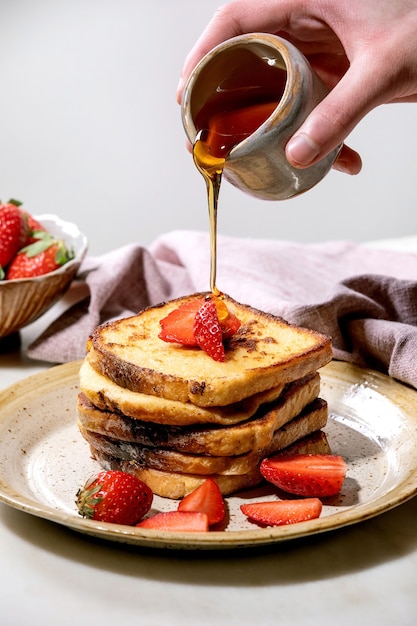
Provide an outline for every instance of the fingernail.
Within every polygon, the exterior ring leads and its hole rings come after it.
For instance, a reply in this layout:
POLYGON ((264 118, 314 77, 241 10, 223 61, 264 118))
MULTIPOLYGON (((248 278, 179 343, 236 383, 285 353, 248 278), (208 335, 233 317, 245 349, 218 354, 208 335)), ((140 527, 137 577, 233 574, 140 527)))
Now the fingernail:
POLYGON ((343 173, 350 174, 354 173, 351 168, 349 163, 343 161, 339 159, 334 162, 332 168, 343 173))
POLYGON ((308 135, 300 134, 293 137, 289 142, 287 146, 287 154, 294 163, 304 166, 309 165, 320 152, 320 148, 317 143, 312 140, 308 135))

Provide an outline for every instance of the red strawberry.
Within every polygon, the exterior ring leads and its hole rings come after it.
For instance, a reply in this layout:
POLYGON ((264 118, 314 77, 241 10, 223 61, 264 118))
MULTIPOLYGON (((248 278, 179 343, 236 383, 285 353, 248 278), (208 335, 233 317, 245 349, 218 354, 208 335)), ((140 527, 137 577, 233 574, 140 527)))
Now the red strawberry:
POLYGON ((126 472, 109 470, 100 472, 88 480, 82 489, 77 492, 77 498, 76 502, 79 512, 83 517, 99 521, 128 525, 135 525, 150 509, 153 498, 153 494, 150 488, 136 477, 126 472))
POLYGON ((194 335, 200 348, 204 350, 214 361, 225 362, 225 354, 222 333, 218 317, 216 305, 212 299, 205 301, 196 314, 194 322, 194 335))
POLYGON ((306 498, 298 500, 285 500, 247 503, 240 506, 243 513, 252 521, 267 526, 272 526, 292 524, 318 518, 322 510, 322 502, 317 498, 306 498))
POLYGON ((341 489, 347 470, 347 466, 342 456, 327 454, 321 455, 317 454, 278 455, 263 460, 260 467, 261 472, 265 479, 286 492, 307 497, 325 497, 337 494, 341 489))
POLYGON ((158 530, 163 531, 177 531, 181 532, 198 531, 209 531, 208 517, 205 513, 186 511, 180 511, 172 511, 159 513, 151 517, 145 519, 135 525, 138 527, 158 530))
POLYGON ((5 268, 17 253, 26 243, 28 232, 28 226, 18 206, 12 203, 0 204, 0 267, 5 268))
POLYGON ((204 298, 196 299, 184 303, 176 309, 172 311, 164 318, 160 320, 161 330, 158 336, 166 342, 170 342, 179 343, 183 345, 197 346, 198 345, 194 335, 193 328, 195 316, 198 310, 204 302, 204 298))
POLYGON ((216 482, 212 479, 208 478, 199 486, 181 500, 178 506, 178 511, 190 511, 206 513, 208 517, 208 522, 210 526, 223 520, 225 512, 224 502, 222 494, 216 482))
MULTIPOLYGON (((237 331, 241 324, 236 315, 229 311, 225 303, 219 298, 205 299, 207 298, 197 298, 181 304, 177 309, 172 311, 164 318, 160 320, 161 330, 159 334, 159 338, 167 342, 177 343, 189 346, 199 346, 204 350, 204 345, 211 346, 213 342, 212 338, 207 339, 206 335, 209 335, 209 330, 213 323, 220 327, 220 336, 217 330, 217 343, 223 343, 223 340, 229 338, 237 331), (215 308, 213 308, 213 304, 209 305, 211 312, 204 320, 199 319, 196 332, 196 320, 197 314, 200 310, 199 316, 202 315, 201 309, 205 314, 207 302, 215 303, 215 308)), ((220 346, 220 352, 224 352, 224 348, 220 346)))
POLYGON ((29 245, 29 244, 33 243, 40 238, 42 238, 42 235, 46 230, 34 217, 25 210, 21 209, 21 211, 27 223, 28 227, 28 236, 25 245, 29 245))
POLYGON ((55 239, 50 234, 46 233, 40 234, 39 238, 33 243, 21 249, 11 262, 6 272, 6 279, 14 279, 25 278, 43 275, 53 271, 66 263, 72 258, 72 254, 66 247, 63 241, 55 239))

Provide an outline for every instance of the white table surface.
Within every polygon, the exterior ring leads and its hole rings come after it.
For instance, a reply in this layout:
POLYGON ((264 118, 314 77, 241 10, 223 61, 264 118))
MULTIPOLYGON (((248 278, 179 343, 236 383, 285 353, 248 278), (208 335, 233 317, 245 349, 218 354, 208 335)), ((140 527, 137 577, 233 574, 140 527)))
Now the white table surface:
MULTIPOLYGON (((315 624, 345 626, 415 626, 417 622, 417 497, 371 520, 336 531, 251 552, 219 553, 153 551, 96 540, 47 521, 0 504, 0 625, 5 626, 74 626, 77 622, 103 626, 121 624, 152 626, 257 625, 306 626, 315 624)), ((46 322, 45 317, 22 332, 22 348, 8 354, 0 354, 0 389, 46 368, 49 364, 31 361, 24 356, 25 346, 46 322)), ((417 236, 372 244, 417 252, 417 236)))

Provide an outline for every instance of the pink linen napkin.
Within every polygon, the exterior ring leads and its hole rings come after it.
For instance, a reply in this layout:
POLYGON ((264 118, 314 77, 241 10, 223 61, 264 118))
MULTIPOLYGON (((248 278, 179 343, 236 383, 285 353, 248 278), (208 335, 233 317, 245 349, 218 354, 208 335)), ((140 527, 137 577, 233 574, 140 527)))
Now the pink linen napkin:
MULTIPOLYGON (((375 249, 345 241, 334 241, 317 244, 305 244, 275 240, 243 239, 219 235, 217 287, 239 301, 280 316, 292 323, 315 329, 332 337, 335 358, 380 370, 417 388, 417 254, 375 249)), ((197 291, 208 291, 210 250, 208 233, 189 231, 175 231, 161 236, 147 248, 134 243, 97 257, 87 257, 67 297, 71 305, 27 350, 30 357, 56 363, 84 358, 86 340, 93 329, 102 322, 134 314, 147 306, 197 291)))

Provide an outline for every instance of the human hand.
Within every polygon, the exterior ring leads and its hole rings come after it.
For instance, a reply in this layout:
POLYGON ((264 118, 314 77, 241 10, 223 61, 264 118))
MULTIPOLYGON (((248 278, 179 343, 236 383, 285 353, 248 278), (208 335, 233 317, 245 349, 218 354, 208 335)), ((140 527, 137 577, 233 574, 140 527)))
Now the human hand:
MULTIPOLYGON (((287 160, 297 167, 308 167, 322 158, 343 141, 367 113, 380 104, 394 102, 417 102, 417 0, 352 0, 348 3, 337 0, 315 0, 314 4, 299 0, 267 0, 261 4, 252 0, 234 0, 218 9, 186 59, 176 97, 181 102, 183 87, 192 70, 201 58, 216 45, 236 35, 257 31, 275 33, 289 40, 303 52, 315 70, 331 90, 329 94, 313 111, 286 145, 287 160)), ((336 169, 352 174, 358 173, 361 168, 361 159, 357 153, 344 144, 334 165, 336 169)))

